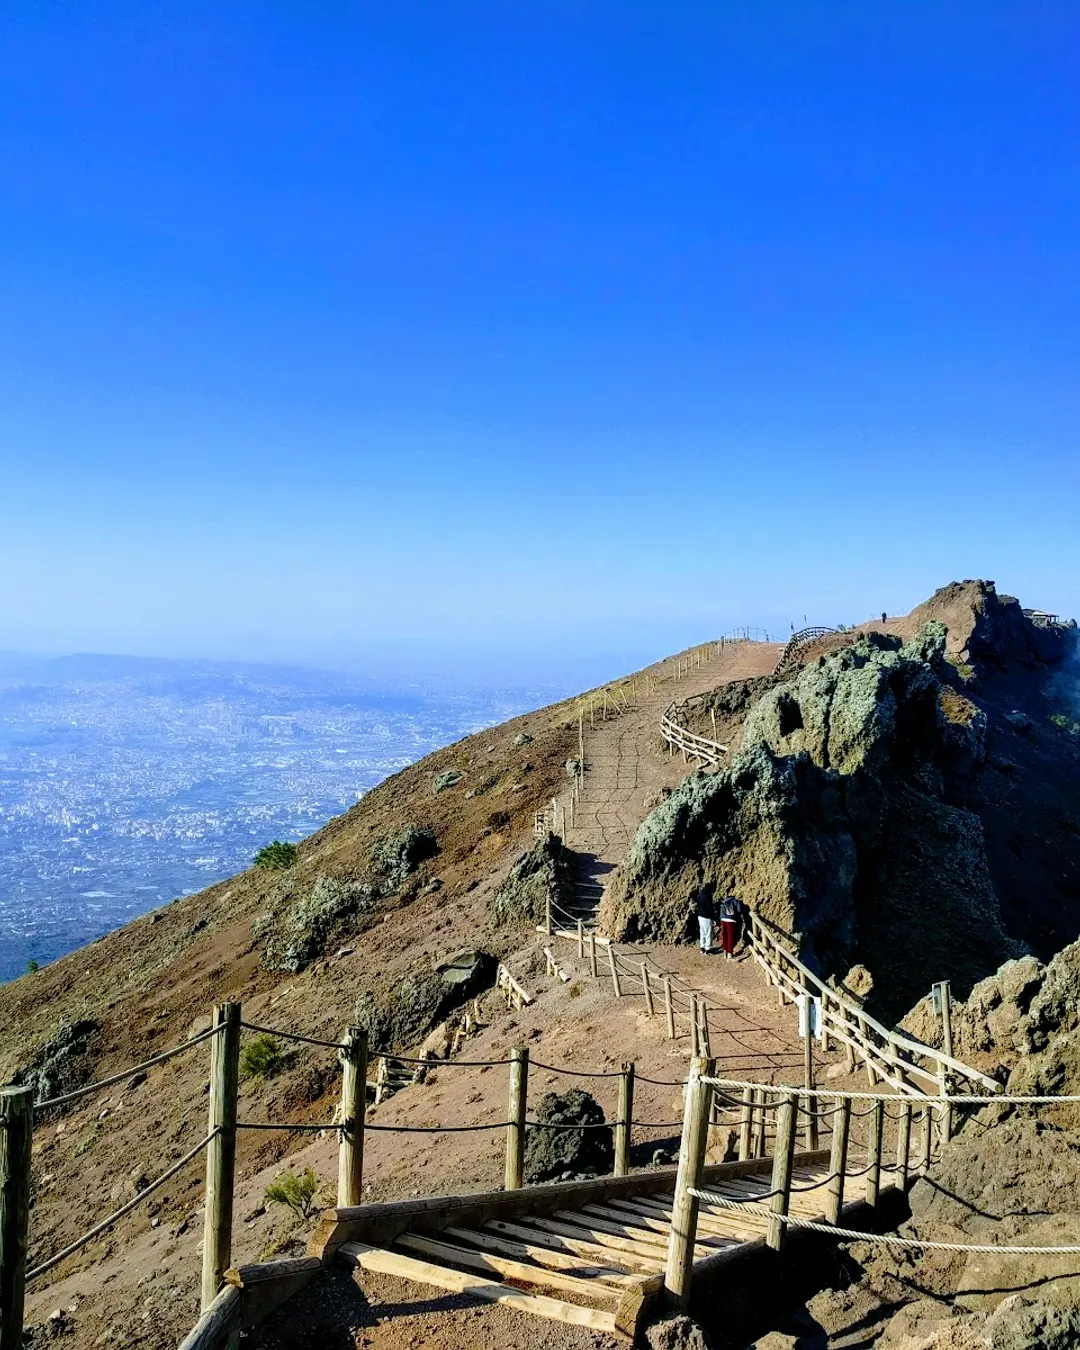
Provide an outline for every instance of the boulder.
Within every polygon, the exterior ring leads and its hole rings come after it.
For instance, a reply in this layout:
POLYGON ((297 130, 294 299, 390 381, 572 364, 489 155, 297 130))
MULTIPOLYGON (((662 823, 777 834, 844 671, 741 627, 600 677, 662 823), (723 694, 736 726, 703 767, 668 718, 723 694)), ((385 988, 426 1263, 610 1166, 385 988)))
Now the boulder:
POLYGON ((571 855, 557 835, 549 833, 530 850, 520 855, 505 880, 495 893, 491 902, 492 913, 499 923, 526 922, 536 924, 544 922, 548 900, 565 909, 572 903, 574 894, 571 855))
POLYGON ((589 1128, 605 1123, 604 1113, 598 1102, 584 1090, 574 1089, 562 1094, 548 1092, 538 1102, 535 1113, 538 1124, 564 1127, 559 1129, 529 1128, 526 1135, 524 1177, 528 1185, 555 1179, 604 1175, 613 1169, 613 1144, 610 1129, 589 1128))

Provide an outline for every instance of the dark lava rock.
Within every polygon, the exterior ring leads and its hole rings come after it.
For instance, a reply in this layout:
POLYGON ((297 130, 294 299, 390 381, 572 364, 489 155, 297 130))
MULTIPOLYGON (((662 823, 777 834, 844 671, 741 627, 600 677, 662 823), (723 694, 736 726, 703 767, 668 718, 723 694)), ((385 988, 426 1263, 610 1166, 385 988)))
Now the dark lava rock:
POLYGON ((604 1124, 605 1116, 598 1102, 588 1093, 578 1088, 562 1094, 548 1093, 541 1098, 536 1109, 536 1121, 542 1125, 576 1126, 585 1128, 527 1129, 524 1168, 525 1181, 530 1184, 551 1180, 567 1173, 586 1177, 608 1174, 613 1168, 613 1144, 610 1129, 587 1128, 604 1124))

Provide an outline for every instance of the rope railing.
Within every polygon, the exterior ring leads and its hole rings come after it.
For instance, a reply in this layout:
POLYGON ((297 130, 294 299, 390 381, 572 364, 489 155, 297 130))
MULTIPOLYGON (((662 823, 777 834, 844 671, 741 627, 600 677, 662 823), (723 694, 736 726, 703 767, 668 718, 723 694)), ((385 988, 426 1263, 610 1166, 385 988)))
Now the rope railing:
POLYGON ((217 1029, 211 1027, 187 1041, 137 1064, 129 1067, 118 1073, 53 1098, 35 1101, 33 1108, 35 1112, 65 1104, 129 1079, 137 1073, 145 1071, 169 1060, 217 1034, 217 1029))
POLYGON ((60 1251, 36 1266, 26 1271, 25 1280, 30 1281, 52 1269, 87 1245, 144 1202, 147 1198, 175 1176, 207 1147, 221 1131, 215 1128, 179 1160, 122 1206, 60 1251))

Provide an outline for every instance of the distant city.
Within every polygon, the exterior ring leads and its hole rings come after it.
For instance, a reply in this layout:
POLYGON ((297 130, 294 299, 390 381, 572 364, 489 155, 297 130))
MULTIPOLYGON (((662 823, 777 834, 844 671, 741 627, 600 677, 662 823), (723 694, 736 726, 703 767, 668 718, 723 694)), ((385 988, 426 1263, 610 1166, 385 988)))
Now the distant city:
POLYGON ((31 962, 44 964, 147 911, 249 866, 254 851, 272 839, 298 840, 348 808, 383 778, 440 746, 559 696, 557 690, 387 686, 352 675, 261 665, 80 656, 39 661, 0 655, 0 982, 22 974, 31 962))

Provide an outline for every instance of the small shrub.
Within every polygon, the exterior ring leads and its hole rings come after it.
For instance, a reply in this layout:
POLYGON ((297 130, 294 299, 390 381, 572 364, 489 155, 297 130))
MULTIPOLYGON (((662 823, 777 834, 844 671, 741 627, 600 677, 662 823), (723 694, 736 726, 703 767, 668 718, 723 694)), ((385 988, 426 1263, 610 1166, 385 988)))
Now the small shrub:
POLYGON ((581 983, 575 980, 569 987, 568 992, 568 996, 571 998, 575 998, 580 997, 583 992, 583 987, 581 983))
POLYGON ((243 1078, 261 1081, 276 1076, 285 1067, 288 1057, 276 1037, 264 1033, 257 1036, 243 1046, 240 1057, 240 1073, 243 1078))
POLYGON ((1050 716, 1050 721, 1056 726, 1063 729, 1067 729, 1070 726, 1068 717, 1062 713, 1056 713, 1050 716))
POLYGON ((297 846, 291 843, 275 840, 256 853, 253 861, 255 866, 268 870, 283 870, 292 866, 297 856, 297 846))
POLYGON ((88 1153, 97 1141, 100 1132, 99 1127, 95 1125, 89 1134, 84 1137, 75 1147, 73 1151, 73 1157, 81 1157, 88 1153))
POLYGON ((308 1221, 316 1208, 321 1184, 313 1168, 309 1167, 299 1176, 291 1172, 283 1172, 266 1188, 265 1197, 266 1203, 286 1205, 302 1221, 308 1221))
POLYGON ((28 960, 26 969, 28 974, 34 974, 40 969, 39 964, 35 959, 32 958, 28 960))

